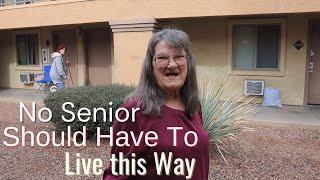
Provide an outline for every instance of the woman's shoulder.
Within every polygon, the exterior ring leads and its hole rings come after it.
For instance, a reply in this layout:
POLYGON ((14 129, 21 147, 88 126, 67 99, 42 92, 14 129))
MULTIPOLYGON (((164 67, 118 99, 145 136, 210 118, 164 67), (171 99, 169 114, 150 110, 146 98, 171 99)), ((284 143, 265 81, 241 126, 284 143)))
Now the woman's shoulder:
POLYGON ((125 112, 123 109, 119 112, 118 117, 118 118, 123 119, 128 119, 124 122, 119 122, 116 120, 114 121, 113 126, 117 128, 115 129, 120 129, 125 130, 125 129, 129 130, 133 130, 133 129, 141 131, 145 129, 151 121, 148 121, 149 117, 143 114, 138 104, 138 102, 130 100, 129 101, 125 101, 120 108, 125 108, 126 110, 125 112))
POLYGON ((62 63, 62 61, 63 61, 61 56, 56 56, 58 57, 55 57, 52 59, 53 61, 58 63, 62 63))
POLYGON ((51 54, 51 58, 56 59, 57 58, 61 58, 62 56, 60 53, 56 52, 55 52, 51 54))
POLYGON ((146 115, 142 113, 143 111, 139 101, 136 99, 128 99, 130 100, 126 100, 122 105, 121 108, 125 108, 130 114, 132 117, 134 114, 135 118, 135 119, 139 119, 140 121, 146 119, 147 117, 146 115))
POLYGON ((139 105, 139 103, 137 99, 131 99, 124 101, 124 103, 122 105, 122 107, 127 109, 136 108, 140 108, 139 105))

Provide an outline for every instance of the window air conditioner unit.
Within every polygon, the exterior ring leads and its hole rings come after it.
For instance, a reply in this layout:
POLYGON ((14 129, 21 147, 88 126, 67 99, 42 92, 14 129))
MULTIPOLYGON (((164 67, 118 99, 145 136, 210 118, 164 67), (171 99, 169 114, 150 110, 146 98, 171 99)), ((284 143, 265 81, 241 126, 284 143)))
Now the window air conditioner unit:
POLYGON ((262 80, 245 80, 244 87, 244 95, 246 96, 251 95, 262 96, 264 92, 264 81, 262 80))
POLYGON ((21 73, 19 74, 20 80, 20 82, 26 84, 34 83, 34 77, 35 77, 34 73, 21 73))

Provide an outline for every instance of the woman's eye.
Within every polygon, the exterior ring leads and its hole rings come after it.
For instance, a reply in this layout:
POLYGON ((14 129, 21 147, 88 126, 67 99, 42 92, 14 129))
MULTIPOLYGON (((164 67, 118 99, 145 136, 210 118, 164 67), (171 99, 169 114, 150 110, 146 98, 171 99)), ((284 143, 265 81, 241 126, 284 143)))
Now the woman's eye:
POLYGON ((156 59, 164 60, 168 59, 168 57, 162 56, 161 56, 156 59))
POLYGON ((184 60, 185 58, 185 56, 181 55, 180 56, 176 56, 175 59, 178 60, 184 60))

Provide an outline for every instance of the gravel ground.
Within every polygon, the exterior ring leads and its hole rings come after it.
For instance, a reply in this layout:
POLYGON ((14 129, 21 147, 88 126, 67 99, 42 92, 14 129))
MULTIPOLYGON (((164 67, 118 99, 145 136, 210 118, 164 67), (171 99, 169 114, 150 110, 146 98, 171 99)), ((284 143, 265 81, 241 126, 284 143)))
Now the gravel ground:
MULTIPOLYGON (((241 124, 241 126, 253 127, 256 130, 252 132, 243 132, 237 137, 238 141, 230 140, 225 141, 231 154, 226 156, 228 164, 227 166, 222 158, 215 153, 212 153, 209 179, 320 179, 320 128, 312 128, 282 125, 270 125, 254 124, 241 124)), ((108 162, 109 149, 105 143, 102 147, 96 147, 94 142, 89 142, 86 147, 55 147, 51 146, 43 147, 6 147, 3 143, 4 140, 8 140, 3 133, 5 128, 11 126, 19 128, 23 125, 29 130, 35 132, 44 130, 49 132, 53 130, 53 126, 49 123, 34 123, 27 121, 19 124, 19 108, 18 104, 0 103, 0 138, 1 142, 0 147, 0 179, 101 179, 101 176, 66 176, 64 171, 65 167, 65 152, 70 152, 72 159, 70 164, 74 164, 75 153, 81 153, 81 157, 90 158, 101 158, 104 162, 108 162)))

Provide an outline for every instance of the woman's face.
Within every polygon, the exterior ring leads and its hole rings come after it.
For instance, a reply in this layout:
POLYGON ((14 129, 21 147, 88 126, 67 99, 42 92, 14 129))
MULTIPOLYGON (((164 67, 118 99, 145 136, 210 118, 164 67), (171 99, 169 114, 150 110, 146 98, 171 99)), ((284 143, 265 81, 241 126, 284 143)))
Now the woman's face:
POLYGON ((65 54, 65 48, 64 48, 60 50, 60 54, 65 54))
POLYGON ((168 93, 175 92, 179 91, 184 84, 186 79, 188 69, 187 62, 187 56, 185 50, 182 48, 172 48, 169 44, 162 40, 155 47, 155 51, 153 59, 153 69, 154 75, 156 79, 157 84, 161 90, 168 93))

